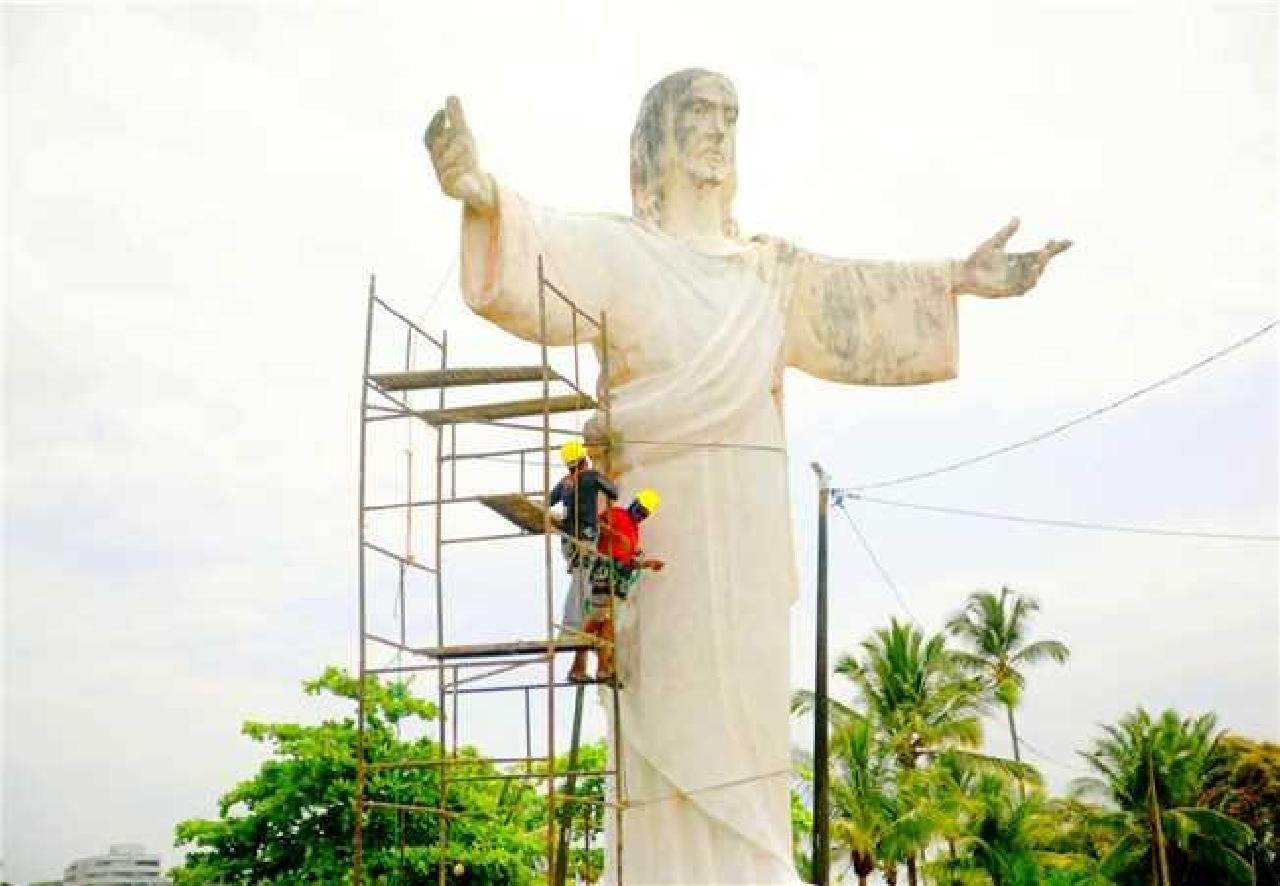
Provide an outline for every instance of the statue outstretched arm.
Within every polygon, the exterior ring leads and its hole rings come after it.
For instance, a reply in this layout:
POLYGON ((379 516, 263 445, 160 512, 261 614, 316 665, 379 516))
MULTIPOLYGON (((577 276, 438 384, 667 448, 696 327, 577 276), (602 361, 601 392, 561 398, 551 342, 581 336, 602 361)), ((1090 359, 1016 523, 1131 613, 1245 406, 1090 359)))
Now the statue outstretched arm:
POLYGON ((572 311, 564 301, 547 292, 545 302, 540 296, 537 271, 541 259, 547 279, 583 312, 596 321, 611 304, 614 291, 629 279, 634 250, 626 223, 614 217, 562 212, 535 206, 503 186, 479 165, 474 139, 458 99, 451 95, 429 123, 424 138, 442 193, 463 203, 460 245, 460 284, 466 304, 474 311, 509 332, 524 339, 558 345, 591 343, 599 336, 598 326, 572 311), (546 304, 545 331, 539 305, 546 304))
POLYGON ((483 171, 479 164, 474 138, 466 122, 461 104, 456 96, 449 96, 443 109, 438 110, 432 118, 424 135, 424 142, 430 154, 441 190, 448 196, 462 201, 471 211, 485 215, 491 214, 497 209, 498 193, 493 178, 483 171))
POLYGON ((860 384, 914 384, 954 378, 958 367, 958 319, 954 299, 961 293, 993 298, 1021 295, 1033 287, 1052 258, 1072 246, 1071 241, 1053 240, 1036 252, 1008 253, 1004 249, 1020 224, 1016 217, 984 242, 964 261, 923 262, 855 261, 829 258, 797 250, 782 250, 787 296, 786 364, 823 379, 860 384))
POLYGON ((1070 240, 1051 240, 1037 252, 1007 253, 1005 247, 1020 225, 1020 220, 1016 217, 986 240, 966 260, 954 262, 952 270, 954 291, 984 297, 1006 297, 1024 294, 1034 286, 1051 259, 1072 246, 1070 240))

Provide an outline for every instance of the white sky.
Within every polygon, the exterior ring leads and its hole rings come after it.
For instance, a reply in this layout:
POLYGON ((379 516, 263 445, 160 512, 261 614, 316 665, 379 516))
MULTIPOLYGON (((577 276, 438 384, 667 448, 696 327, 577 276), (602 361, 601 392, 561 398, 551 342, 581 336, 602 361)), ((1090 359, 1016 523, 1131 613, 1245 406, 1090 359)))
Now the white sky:
MULTIPOLYGON (((365 279, 376 270, 383 295, 419 316, 456 255, 457 208, 438 194, 419 139, 429 115, 451 91, 462 97, 486 167, 532 200, 569 209, 628 211, 626 142, 640 95, 658 77, 689 64, 725 71, 739 88, 740 223, 830 254, 858 257, 960 257, 1014 213, 1024 220, 1015 248, 1062 235, 1077 241, 1026 300, 963 304, 961 380, 919 389, 857 389, 789 376, 787 410, 803 594, 793 622, 795 684, 810 682, 814 458, 845 484, 926 468, 1038 432, 1200 358, 1276 316, 1275 11, 1271 3, 1021 4, 787 4, 749 13, 736 4, 649 3, 617 13, 607 4, 480 6, 443 15, 387 4, 5 5, 5 315, 4 876, 16 882, 57 876, 67 861, 130 839, 167 851, 176 820, 214 813, 217 795, 252 772, 260 753, 237 733, 242 719, 317 719, 325 711, 299 693, 298 681, 353 658, 357 412, 365 279)), ((936 629, 972 589, 1008 583, 1043 599, 1039 631, 1071 644, 1072 663, 1033 672, 1020 726, 1033 744, 1064 763, 1107 721, 1138 704, 1218 711, 1224 726, 1267 738, 1280 733, 1276 546, 1084 533, 971 521, 859 504, 854 514, 916 615, 936 629)), ((1261 533, 1276 532, 1276 336, 1059 438, 948 476, 884 491, 889 498, 1068 519, 1261 533)), ((899 609, 838 514, 832 524, 833 649, 840 652, 899 609)), ((492 601, 522 597, 519 559, 457 554, 458 634, 496 631, 492 601)), ((474 361, 522 362, 529 354, 467 315, 451 282, 426 318, 474 361)), ((494 710, 477 735, 487 748, 518 723, 518 712, 494 710)), ((1045 764, 1058 787, 1074 773, 1045 764)), ((1008 749, 996 722, 989 746, 1008 749)))

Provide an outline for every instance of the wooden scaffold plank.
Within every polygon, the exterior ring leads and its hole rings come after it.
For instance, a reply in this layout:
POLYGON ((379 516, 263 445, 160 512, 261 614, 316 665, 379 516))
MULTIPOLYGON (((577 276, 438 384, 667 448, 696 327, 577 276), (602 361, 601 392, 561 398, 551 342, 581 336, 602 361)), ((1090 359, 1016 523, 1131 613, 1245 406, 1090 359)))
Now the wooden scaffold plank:
POLYGON ((529 534, 543 534, 545 526, 545 510, 526 496, 517 494, 500 494, 480 497, 481 503, 529 534))
POLYGON ((510 655, 532 655, 547 652, 549 648, 554 652, 572 652, 597 648, 598 642, 593 639, 560 639, 549 643, 545 640, 521 640, 502 642, 418 648, 415 653, 439 660, 489 658, 510 655))
POLYGON ((596 408, 596 403, 592 398, 579 394, 569 394, 543 398, 535 398, 432 410, 414 411, 414 415, 434 426, 492 421, 551 413, 571 412, 596 408))
MULTIPOLYGON (((381 388, 388 391, 418 390, 445 387, 458 387, 478 385, 543 381, 543 369, 540 365, 517 367, 471 367, 372 374, 369 378, 381 388)), ((562 377, 553 371, 548 375, 552 381, 563 381, 562 377)))

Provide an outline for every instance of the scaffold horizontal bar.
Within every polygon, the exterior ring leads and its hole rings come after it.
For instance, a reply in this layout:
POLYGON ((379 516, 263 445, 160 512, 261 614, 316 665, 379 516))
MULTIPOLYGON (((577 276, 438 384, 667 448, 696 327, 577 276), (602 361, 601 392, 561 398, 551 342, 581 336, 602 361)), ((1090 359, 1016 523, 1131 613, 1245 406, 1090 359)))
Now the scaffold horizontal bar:
MULTIPOLYGON (((505 674, 524 666, 524 661, 519 661, 494 668, 484 673, 474 674, 444 683, 443 689, 446 694, 457 692, 457 687, 463 685, 476 682, 505 674)), ((545 685, 545 680, 541 682, 545 685)))
MULTIPOLYGON (((506 429, 536 432, 541 433, 545 429, 539 425, 529 425, 505 421, 494 421, 474 422, 476 423, 506 429)), ((579 430, 551 427, 547 429, 549 433, 580 438, 584 436, 583 431, 579 430)))
MULTIPOLYGON (((524 684, 505 684, 497 686, 480 686, 445 690, 459 695, 495 692, 547 689, 548 683, 544 680, 540 682, 532 682, 524 684)), ((584 685, 600 685, 607 686, 612 685, 612 681, 591 678, 576 682, 570 682, 562 681, 549 684, 555 688, 574 688, 584 685)))
POLYGON ((458 504, 471 503, 482 504, 487 499, 497 495, 521 495, 541 498, 543 494, 541 490, 518 493, 490 493, 466 496, 456 496, 369 505, 364 506, 365 511, 389 510, 424 507, 433 507, 445 504, 458 504))
POLYGON ((364 546, 376 552, 399 562, 404 565, 434 574, 438 572, 436 568, 420 563, 415 560, 395 553, 379 546, 371 542, 365 541, 364 546))
POLYGON ((451 461, 474 460, 505 456, 535 453, 541 453, 545 450, 539 445, 538 447, 526 447, 476 452, 458 453, 454 454, 450 453, 441 454, 440 458, 445 461, 451 461))
POLYGON ((577 393, 543 398, 533 398, 430 410, 418 410, 413 414, 434 426, 467 423, 483 423, 500 419, 556 413, 572 412, 597 408, 595 400, 582 394, 577 393))
POLYGON ((533 534, 526 532, 516 532, 518 533, 495 534, 478 536, 449 538, 441 540, 441 544, 456 544, 522 538, 534 537, 533 534))
MULTIPOLYGON (((464 652, 459 652, 443 657, 437 655, 438 647, 411 647, 374 634, 365 634, 366 640, 379 643, 407 654, 430 658, 434 661, 410 665, 389 665, 364 668, 364 674, 371 675, 439 671, 451 668, 470 668, 493 667, 492 659, 504 656, 511 656, 510 666, 505 670, 512 670, 522 667, 545 664, 548 659, 548 643, 544 640, 518 641, 505 644, 481 644, 482 647, 520 645, 520 649, 506 651, 500 650, 484 652, 471 656, 464 652)), ((552 655, 564 651, 575 651, 579 647, 587 649, 598 648, 604 641, 597 640, 583 641, 560 640, 553 644, 555 650, 552 655)), ((528 683, 530 689, 546 688, 548 684, 545 679, 528 683)), ((471 646, 442 647, 446 650, 470 650, 471 646)))
POLYGON ((485 816, 493 814, 490 810, 478 809, 461 811, 415 804, 393 802, 365 799, 360 804, 366 807, 428 814, 441 815, 454 818, 469 815, 485 816))
POLYGON ((428 759, 385 761, 367 764, 367 768, 374 770, 414 769, 473 765, 507 765, 544 763, 548 761, 546 756, 520 757, 461 757, 451 756, 428 759))
POLYGON ((579 770, 551 773, 543 771, 495 773, 467 776, 449 776, 449 783, 473 781, 517 780, 545 780, 552 777, 558 778, 596 776, 613 777, 616 773, 611 768, 602 770, 579 770))
POLYGON ((433 336, 424 330, 411 320, 377 296, 375 295, 372 300, 385 310, 403 322, 413 330, 427 339, 439 349, 443 349, 443 344, 433 336))
POLYGON ((437 662, 413 665, 402 665, 375 667, 366 667, 364 674, 369 675, 415 673, 429 671, 439 671, 447 666, 437 662))
MULTIPOLYGON (((497 384, 542 381, 544 377, 544 367, 539 366, 453 368, 445 369, 408 371, 373 374, 369 377, 375 384, 386 390, 402 391, 497 384)), ((556 382, 566 381, 558 372, 548 369, 546 379, 556 382)))

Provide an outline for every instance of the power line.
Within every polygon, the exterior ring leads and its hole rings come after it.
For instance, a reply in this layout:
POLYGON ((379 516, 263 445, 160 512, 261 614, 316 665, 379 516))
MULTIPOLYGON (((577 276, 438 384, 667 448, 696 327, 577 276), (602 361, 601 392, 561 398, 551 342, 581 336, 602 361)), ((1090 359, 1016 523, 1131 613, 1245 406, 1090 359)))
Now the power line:
POLYGON ((1082 774, 1091 774, 1089 771, 1077 765, 1067 763, 1043 751, 1023 735, 1018 736, 1019 745, 1026 748, 1032 752, 1037 758, 1066 770, 1082 774))
POLYGON ((961 469, 1047 439, 1126 404, 1135 399, 1187 376, 1238 349, 1256 340, 1280 325, 1280 320, 1273 320, 1257 330, 1198 361, 1139 389, 1088 412, 1027 438, 954 462, 931 469, 871 483, 850 487, 850 491, 861 491, 888 487, 908 483, 961 469))
POLYGON ((1062 528, 1160 536, 1227 540, 1273 542, 1280 541, 1280 535, 1178 530, 1095 523, 1079 521, 1041 518, 891 500, 849 492, 846 497, 874 504, 953 515, 1062 528))
POLYGON ((918 627, 921 623, 906 602, 897 585, 887 571, 871 547, 865 536, 853 520, 841 498, 837 498, 835 503, 845 517, 847 522, 882 578, 885 583, 890 589, 905 613, 918 627))

